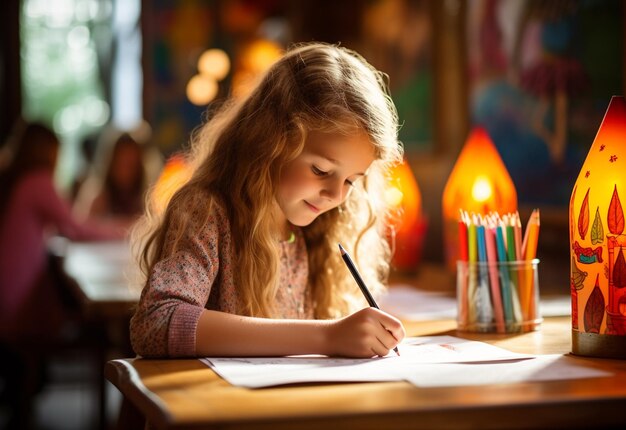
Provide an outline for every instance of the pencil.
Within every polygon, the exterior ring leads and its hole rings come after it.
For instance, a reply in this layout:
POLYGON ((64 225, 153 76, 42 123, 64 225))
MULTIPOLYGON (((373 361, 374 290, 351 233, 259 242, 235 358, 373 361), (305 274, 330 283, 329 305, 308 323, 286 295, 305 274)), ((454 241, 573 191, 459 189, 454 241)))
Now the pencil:
MULTIPOLYGON (((460 216, 458 224, 459 230, 459 259, 464 265, 467 270, 468 267, 468 229, 469 217, 467 213, 460 209, 460 216)), ((467 276, 461 276, 462 283, 458 294, 460 295, 459 302, 459 318, 463 326, 466 326, 468 322, 467 316, 468 312, 467 293, 467 276)), ((461 266, 456 270, 461 270, 461 266)))
POLYGON ((522 287, 520 284, 519 270, 517 268, 516 262, 518 258, 516 254, 517 247, 515 240, 514 224, 510 214, 504 216, 504 221, 502 226, 503 232, 506 236, 505 238, 507 250, 507 260, 511 263, 509 266, 511 295, 514 313, 518 321, 523 321, 522 308, 520 302, 523 301, 520 291, 522 287))
POLYGON ((491 282, 490 283, 494 311, 497 330, 500 334, 505 332, 505 323, 502 297, 498 275, 496 242, 495 223, 488 217, 488 223, 485 229, 485 239, 488 263, 491 282))
POLYGON ((461 211, 460 217, 458 222, 459 242, 459 261, 468 261, 468 238, 467 236, 468 232, 467 223, 465 220, 464 214, 461 211))
MULTIPOLYGON (((368 303, 370 307, 373 307, 377 309, 380 309, 367 287, 351 258, 347 252, 340 243, 338 244, 341 254, 342 258, 344 261, 368 303)), ((399 357, 400 354, 397 345, 393 350, 394 350, 399 357)))
POLYGON ((532 260, 536 258, 536 254, 538 239, 540 224, 540 214, 539 209, 534 209, 528 221, 523 243, 522 247, 523 259, 528 260, 532 260))
POLYGON ((507 324, 515 323, 515 318, 514 314, 510 288, 509 272, 506 266, 507 257, 504 236, 500 225, 495 226, 496 238, 496 246, 498 259, 501 263, 500 268, 500 272, 502 277, 501 292, 504 310, 504 316, 507 324))
POLYGON ((478 274, 479 276, 475 298, 477 311, 477 317, 478 323, 487 324, 491 323, 493 318, 492 308, 489 289, 489 277, 487 255, 486 250, 485 229, 484 222, 480 216, 476 227, 477 233, 478 257, 478 274))
POLYGON ((523 241, 522 239, 521 224, 520 217, 518 211, 514 215, 513 219, 515 244, 516 248, 516 254, 517 260, 523 260, 522 245, 523 241))
POLYGON ((512 216, 511 223, 514 230, 514 236, 516 255, 516 259, 518 262, 515 266, 520 268, 517 272, 519 281, 518 286, 518 290, 523 321, 527 321, 529 313, 529 305, 527 302, 527 291, 526 274, 524 268, 517 266, 524 260, 523 257, 522 244, 523 244, 521 223, 519 213, 516 211, 512 216))
POLYGON ((477 318, 477 311, 476 302, 474 299, 477 288, 477 265, 476 267, 478 249, 477 251, 477 230, 476 226, 477 222, 477 218, 475 214, 473 214, 469 222, 468 229, 468 277, 469 277, 467 290, 468 304, 468 318, 470 322, 475 322, 477 318))
MULTIPOLYGON (((522 248, 523 255, 523 259, 529 262, 536 258, 536 254, 538 242, 538 238, 540 226, 540 213, 539 209, 534 209, 528 221, 522 248)), ((533 283, 532 266, 527 267, 527 275, 529 279, 525 281, 527 282, 526 301, 528 308, 528 318, 531 319, 536 317, 536 306, 532 298, 535 293, 533 283)))

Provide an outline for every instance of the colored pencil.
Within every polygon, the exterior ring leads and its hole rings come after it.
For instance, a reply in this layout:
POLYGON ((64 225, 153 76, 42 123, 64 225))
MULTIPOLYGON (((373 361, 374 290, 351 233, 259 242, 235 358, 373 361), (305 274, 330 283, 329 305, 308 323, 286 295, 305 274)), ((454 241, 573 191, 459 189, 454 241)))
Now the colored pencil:
MULTIPOLYGON (((501 291, 504 310, 504 314, 507 324, 514 323, 515 321, 511 296, 509 274, 506 264, 500 264, 499 266, 502 279, 501 291)), ((500 226, 495 226, 498 260, 501 262, 506 262, 507 260, 506 248, 504 235, 500 226)))
POLYGON ((502 296, 499 283, 497 255, 495 239, 495 227, 490 219, 485 230, 485 240, 490 277, 491 295, 497 331, 504 334, 505 330, 504 312, 502 302, 502 296))
POLYGON ((477 319, 480 324, 490 324, 493 319, 493 314, 489 289, 489 280, 488 263, 486 250, 485 231, 485 227, 481 218, 479 216, 476 228, 477 235, 478 261, 479 276, 476 294, 477 319))
POLYGON ((468 322, 468 308, 467 287, 468 277, 461 272, 463 270, 468 270, 467 262, 468 260, 468 219, 467 215, 464 211, 460 210, 458 226, 459 234, 459 260, 464 263, 461 267, 457 267, 459 273, 461 285, 459 286, 460 290, 456 293, 459 294, 458 304, 459 320, 462 326, 466 326, 468 322))
POLYGON ((525 300, 528 305, 528 319, 536 319, 536 305, 535 300, 532 300, 534 295, 536 294, 534 290, 534 277, 532 271, 532 266, 531 262, 536 258, 539 231, 540 227, 540 213, 539 209, 534 209, 529 218, 525 234, 524 243, 522 247, 523 259, 527 261, 528 266, 526 270, 526 282, 527 288, 525 292, 525 300))
POLYGON ((475 216, 469 221, 468 228, 468 290, 467 294, 468 300, 468 318, 471 322, 476 321, 476 316, 477 316, 475 300, 472 299, 475 297, 477 285, 477 272, 476 268, 477 256, 477 246, 476 223, 475 216))

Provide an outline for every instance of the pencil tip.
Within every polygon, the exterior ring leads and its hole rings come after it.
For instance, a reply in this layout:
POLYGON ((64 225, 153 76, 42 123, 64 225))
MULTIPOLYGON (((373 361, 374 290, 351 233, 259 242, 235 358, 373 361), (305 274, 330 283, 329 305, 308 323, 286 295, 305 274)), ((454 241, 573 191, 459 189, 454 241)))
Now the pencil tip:
POLYGON ((342 251, 343 253, 344 249, 340 243, 338 243, 338 246, 341 252, 342 251))

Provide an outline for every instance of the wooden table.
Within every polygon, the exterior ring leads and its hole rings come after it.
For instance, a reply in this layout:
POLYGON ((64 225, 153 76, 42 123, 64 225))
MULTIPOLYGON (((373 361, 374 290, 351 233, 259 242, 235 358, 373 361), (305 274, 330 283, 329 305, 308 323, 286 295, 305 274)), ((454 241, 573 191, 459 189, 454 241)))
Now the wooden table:
MULTIPOLYGON (((191 359, 175 360, 120 359, 106 363, 105 375, 122 393, 124 398, 120 420, 120 428, 141 428, 145 420, 157 429, 327 429, 331 428, 372 429, 446 428, 453 429, 481 428, 486 429, 581 428, 626 428, 626 361, 583 358, 577 358, 580 364, 613 372, 614 377, 602 378, 445 388, 418 388, 406 382, 309 384, 259 389, 249 389, 232 386, 199 361, 191 359)), ((570 353, 570 317, 546 318, 539 331, 516 335, 456 333, 454 321, 406 322, 407 334, 412 336, 448 334, 486 342, 517 352, 537 354, 570 353)))
POLYGON ((90 318, 111 319, 123 319, 132 315, 133 309, 139 298, 140 293, 139 288, 133 287, 138 275, 138 269, 131 257, 129 243, 125 241, 83 242, 71 242, 61 238, 55 238, 50 245, 51 252, 57 258, 62 272, 68 276, 68 285, 81 305, 84 314, 90 318))
POLYGON ((128 356, 131 352, 128 330, 129 321, 140 294, 139 288, 132 288, 133 279, 137 276, 137 266, 133 264, 128 241, 88 242, 71 242, 63 238, 55 237, 48 244, 54 267, 63 279, 62 283, 79 304, 82 317, 92 328, 97 339, 92 339, 90 350, 95 356, 99 377, 97 381, 98 385, 97 407, 99 412, 99 424, 102 429, 106 428, 106 394, 104 374, 105 364, 110 357, 112 351, 122 351, 122 356, 128 356))

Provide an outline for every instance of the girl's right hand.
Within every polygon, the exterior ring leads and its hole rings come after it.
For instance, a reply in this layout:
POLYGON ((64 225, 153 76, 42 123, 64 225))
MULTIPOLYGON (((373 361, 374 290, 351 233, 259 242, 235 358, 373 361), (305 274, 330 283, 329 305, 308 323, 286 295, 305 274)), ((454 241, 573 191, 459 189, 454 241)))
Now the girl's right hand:
POLYGON ((356 312, 346 317, 331 322, 328 328, 327 337, 328 355, 364 358, 387 355, 394 347, 400 343, 405 336, 405 331, 400 320, 376 308, 370 307, 356 312))

